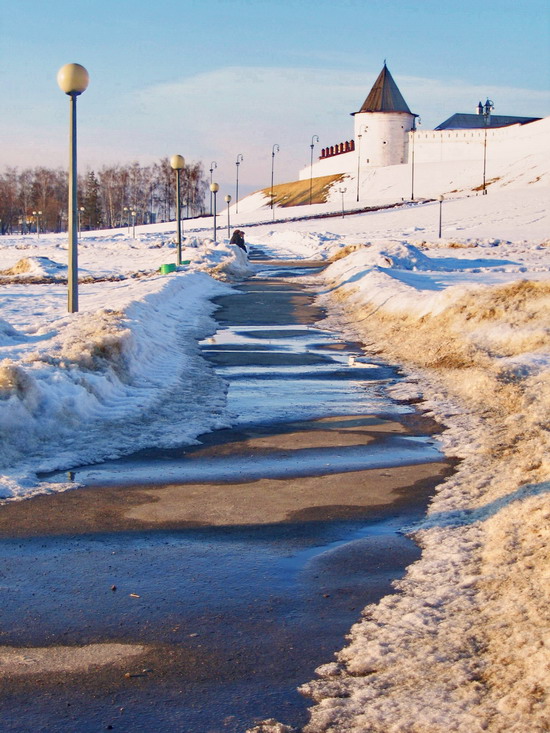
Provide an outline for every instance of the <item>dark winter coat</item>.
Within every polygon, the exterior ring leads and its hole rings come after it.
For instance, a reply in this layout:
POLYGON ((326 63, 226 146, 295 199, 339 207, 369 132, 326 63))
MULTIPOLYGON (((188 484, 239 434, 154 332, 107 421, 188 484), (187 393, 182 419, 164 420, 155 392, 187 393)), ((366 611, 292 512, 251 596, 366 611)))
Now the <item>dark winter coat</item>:
POLYGON ((235 244, 246 252, 248 251, 245 244, 244 235, 244 231, 236 229, 233 233, 231 238, 230 243, 235 244))

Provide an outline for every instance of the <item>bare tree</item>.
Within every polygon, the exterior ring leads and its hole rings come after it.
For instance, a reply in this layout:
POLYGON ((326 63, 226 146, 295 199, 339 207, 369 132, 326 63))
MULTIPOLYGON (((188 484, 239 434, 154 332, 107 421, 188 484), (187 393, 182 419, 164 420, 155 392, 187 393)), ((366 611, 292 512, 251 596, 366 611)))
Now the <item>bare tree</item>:
MULTIPOLYGON (((124 166, 119 164, 102 167, 97 174, 91 170, 79 178, 79 207, 85 208, 84 219, 89 227, 105 226, 109 228, 127 225, 130 220, 130 211, 136 211, 136 223, 148 223, 158 217, 166 221, 173 219, 175 208, 175 175, 170 165, 169 157, 165 157, 150 166, 142 166, 137 162, 124 166)), ((63 231, 67 225, 67 174, 65 170, 38 167, 19 171, 15 168, 7 168, 0 175, 0 231, 4 233, 19 230, 24 233, 36 224, 32 211, 41 211, 41 228, 45 231, 63 231)), ((186 215, 190 217, 204 212, 204 196, 208 185, 201 162, 187 164, 182 172, 182 200, 187 206, 186 215)))

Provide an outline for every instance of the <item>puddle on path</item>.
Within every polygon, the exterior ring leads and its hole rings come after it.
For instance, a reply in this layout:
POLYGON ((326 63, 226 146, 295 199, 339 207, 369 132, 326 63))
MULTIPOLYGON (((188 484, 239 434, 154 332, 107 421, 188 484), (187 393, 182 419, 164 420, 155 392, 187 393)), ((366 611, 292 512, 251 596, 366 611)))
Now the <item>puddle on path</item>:
POLYGON ((361 359, 358 347, 314 326, 324 313, 314 304, 314 293, 293 281, 278 282, 276 274, 291 275, 291 268, 261 264, 266 279, 244 282, 238 294, 219 299, 219 331, 202 345, 204 354, 229 382, 228 403, 234 427, 201 437, 202 445, 165 451, 148 450, 126 459, 76 470, 75 479, 86 484, 84 489, 3 507, 0 516, 3 610, 3 644, 37 646, 124 642, 145 644, 151 651, 141 664, 104 669, 86 675, 7 681, 0 720, 4 731, 51 730, 158 730, 191 733, 243 731, 257 719, 274 716, 296 726, 307 720, 307 703, 295 690, 344 643, 344 636, 364 606, 391 591, 391 584, 418 555, 417 547, 398 532, 399 527, 422 516, 432 488, 450 469, 406 407, 391 402, 385 388, 399 377, 389 365, 361 359))

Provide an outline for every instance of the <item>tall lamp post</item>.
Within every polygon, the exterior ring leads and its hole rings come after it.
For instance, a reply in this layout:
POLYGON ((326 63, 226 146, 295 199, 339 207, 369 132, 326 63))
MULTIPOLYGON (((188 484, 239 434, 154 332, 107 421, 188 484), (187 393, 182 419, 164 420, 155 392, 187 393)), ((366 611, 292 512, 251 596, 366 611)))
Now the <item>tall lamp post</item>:
POLYGON ((239 153, 236 160, 236 213, 238 213, 238 209, 239 195, 238 191, 239 183, 239 169, 240 163, 244 160, 243 155, 239 153))
POLYGON ((360 180, 361 146, 362 133, 368 129, 368 126, 362 125, 359 130, 357 137, 358 138, 357 151, 357 184, 356 199, 359 203, 360 195, 360 180))
POLYGON ((439 219, 438 234, 438 238, 441 239, 442 233, 442 205, 444 198, 443 194, 438 196, 439 206, 439 219))
POLYGON ((65 65, 59 69, 57 76, 58 85, 64 93, 70 96, 70 125, 69 148, 68 218, 68 309, 70 313, 78 312, 78 234, 77 229, 78 223, 77 218, 77 124, 76 103, 77 97, 88 88, 89 75, 86 69, 79 64, 72 63, 65 65))
POLYGON ((230 238, 230 203, 232 199, 231 195, 227 194, 225 197, 225 201, 227 204, 227 230, 228 238, 230 238))
POLYGON ((483 166, 483 179, 482 194, 487 195, 486 182, 486 161, 487 139, 487 130, 490 123, 490 118, 491 112, 494 108, 493 100, 487 99, 483 107, 480 102, 478 106, 478 114, 480 111, 484 119, 484 143, 483 166))
POLYGON ((313 135, 311 140, 310 149, 310 177, 309 200, 309 204, 312 205, 312 182, 313 174, 312 176, 313 157, 314 147, 315 143, 319 143, 319 135, 313 135))
POLYGON ((421 124, 420 118, 413 118, 413 126, 411 131, 412 135, 411 142, 411 195, 411 201, 414 201, 414 175, 415 171, 414 167, 415 163, 415 146, 414 148, 415 140, 416 124, 421 124))
MULTIPOLYGON (((212 161, 210 165, 210 185, 212 184, 213 180, 213 173, 214 169, 217 169, 217 165, 216 161, 212 161)), ((212 215, 212 192, 210 192, 210 215, 212 215)))
POLYGON ((273 218, 274 216, 274 203, 273 199, 274 177, 274 165, 275 155, 280 149, 278 144, 274 144, 272 148, 272 153, 271 176, 271 181, 270 202, 270 206, 273 212, 273 218))
POLYGON ((339 188, 338 190, 341 195, 342 205, 342 217, 343 219, 345 214, 344 205, 344 194, 346 193, 347 189, 348 188, 339 188))
POLYGON ((181 235, 181 197, 180 192, 181 180, 181 171, 185 165, 185 161, 182 155, 177 154, 170 157, 170 164, 172 168, 176 173, 176 208, 177 230, 177 266, 181 266, 181 244, 182 240, 181 235))
POLYGON ((210 186, 210 190, 213 194, 213 232, 214 244, 216 244, 216 215, 217 217, 216 210, 216 195, 219 190, 219 185, 214 182, 210 186))

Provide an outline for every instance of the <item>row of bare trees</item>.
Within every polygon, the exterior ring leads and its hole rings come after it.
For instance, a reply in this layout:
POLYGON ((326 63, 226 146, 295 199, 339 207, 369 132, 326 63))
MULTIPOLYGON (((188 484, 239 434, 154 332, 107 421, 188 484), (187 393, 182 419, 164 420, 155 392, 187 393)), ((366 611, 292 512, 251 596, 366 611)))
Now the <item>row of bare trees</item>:
MULTIPOLYGON (((82 229, 109 228, 171 220, 175 215, 175 174, 170 165, 169 158, 162 158, 159 162, 146 166, 140 164, 104 166, 96 172, 92 170, 79 177, 78 198, 80 225, 82 229)), ((0 175, 0 234, 38 232, 59 232, 67 229, 67 174, 66 170, 38 167, 21 170, 7 167, 0 175)), ((205 196, 208 186, 202 162, 187 164, 181 174, 181 191, 183 215, 188 218, 203 215, 205 211, 205 196)))

